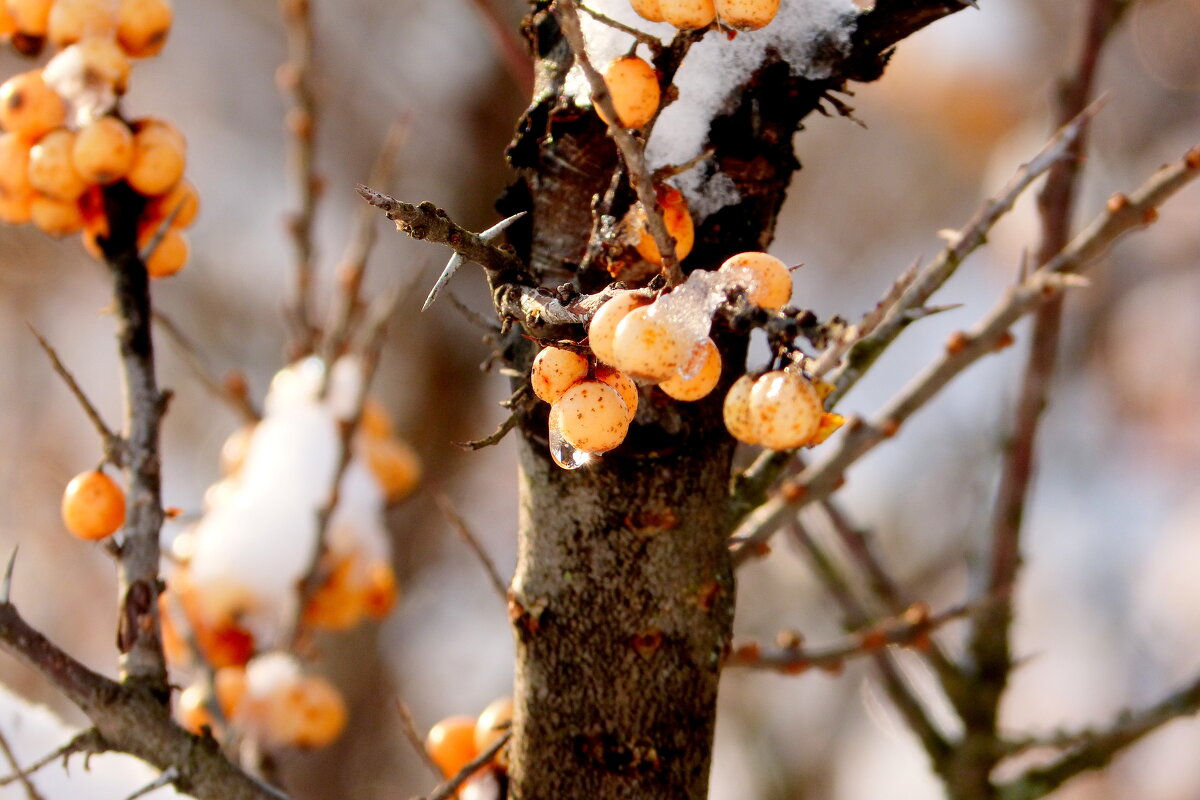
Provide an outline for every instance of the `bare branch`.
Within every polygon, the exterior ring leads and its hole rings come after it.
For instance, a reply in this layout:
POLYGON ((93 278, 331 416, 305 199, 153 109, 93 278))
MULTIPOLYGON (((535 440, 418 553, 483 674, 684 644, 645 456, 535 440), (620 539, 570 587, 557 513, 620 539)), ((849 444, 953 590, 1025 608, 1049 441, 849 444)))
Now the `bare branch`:
POLYGON ((245 422, 254 423, 261 419, 261 414, 250 399, 245 391, 232 391, 228 383, 217 378, 207 369, 197 347, 172 318, 160 311, 156 310, 152 314, 154 322, 160 325, 184 356, 183 361, 204 388, 215 397, 230 406, 245 422))
POLYGON ((456 532, 474 553, 486 572, 490 583, 503 603, 507 606, 508 602, 508 591, 507 584, 500 574, 494 563, 480 542, 457 512, 448 497, 439 488, 434 488, 432 492, 433 497, 439 509, 456 532))
POLYGON ((511 731, 506 731, 484 751, 471 761, 465 765, 461 769, 455 776, 436 788, 425 800, 447 800, 452 797, 461 785, 469 778, 492 761, 496 755, 508 742, 511 737, 511 731))
POLYGON ((0 730, 0 749, 14 771, 14 777, 21 782, 26 792, 28 800, 46 800, 30 779, 30 771, 24 770, 20 767, 5 735, 0 730))
POLYGON ((512 430, 516 427, 523 415, 521 411, 513 410, 505 419, 494 432, 482 438, 463 442, 454 442, 458 446, 468 450, 477 450, 498 444, 512 430))
POLYGON ((75 736, 65 744, 35 761, 23 769, 19 769, 14 774, 0 778, 0 786, 7 785, 26 776, 31 775, 48 765, 61 758, 64 762, 64 766, 71 755, 78 753, 89 755, 107 752, 108 748, 94 728, 88 728, 75 736))
POLYGON ((397 698, 395 704, 398 715, 400 719, 402 731, 406 739, 423 762, 438 780, 442 777, 441 769, 429 754, 425 747, 423 739, 416 726, 410 710, 407 705, 397 698))

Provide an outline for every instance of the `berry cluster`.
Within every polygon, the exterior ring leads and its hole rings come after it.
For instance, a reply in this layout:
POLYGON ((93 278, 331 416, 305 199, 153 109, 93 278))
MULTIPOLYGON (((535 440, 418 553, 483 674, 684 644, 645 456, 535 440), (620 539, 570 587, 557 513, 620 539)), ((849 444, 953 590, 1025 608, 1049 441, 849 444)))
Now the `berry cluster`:
POLYGON ((26 54, 37 54, 46 42, 58 50, 44 67, 15 75, 0 86, 0 222, 15 224, 31 223, 53 237, 80 232, 87 252, 101 259, 99 241, 109 235, 109 223, 102 190, 122 182, 146 200, 139 221, 138 244, 152 278, 174 274, 186 264, 189 246, 181 231, 192 223, 199 207, 195 188, 185 180, 186 146, 182 134, 169 122, 149 117, 126 122, 117 107, 128 86, 132 59, 156 55, 164 45, 173 20, 170 0, 1 0, 0 5, 0 35, 26 54))
POLYGON ((630 5, 636 13, 645 19, 655 22, 666 22, 682 30, 693 30, 707 27, 715 21, 736 30, 747 31, 760 29, 772 21, 779 10, 780 0, 630 0, 630 5))
MULTIPOLYGON (((446 778, 454 777, 467 765, 492 747, 511 726, 513 707, 512 698, 505 697, 492 701, 477 718, 459 716, 443 719, 431 728, 427 735, 425 743, 426 750, 446 778)), ((489 765, 476 772, 463 784, 458 793, 460 799, 492 800, 500 796, 499 779, 507 769, 508 761, 505 750, 501 749, 489 765)))

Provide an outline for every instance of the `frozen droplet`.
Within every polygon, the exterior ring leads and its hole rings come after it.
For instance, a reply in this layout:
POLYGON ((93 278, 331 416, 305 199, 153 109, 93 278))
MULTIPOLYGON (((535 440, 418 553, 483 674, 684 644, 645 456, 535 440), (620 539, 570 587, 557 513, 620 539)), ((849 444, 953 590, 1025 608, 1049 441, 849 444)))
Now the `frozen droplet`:
MULTIPOLYGON (((664 321, 687 344, 690 355, 702 347, 710 331, 713 316, 726 299, 729 290, 738 285, 730 275, 703 270, 695 270, 685 281, 670 292, 659 297, 652 305, 646 316, 664 321)), ((690 368, 686 363, 684 369, 690 368)))
POLYGON ((560 431, 559 420, 559 415, 552 410, 549 419, 548 431, 549 447, 552 458, 562 468, 570 470, 577 469, 589 463, 593 458, 592 454, 579 450, 565 440, 560 431))

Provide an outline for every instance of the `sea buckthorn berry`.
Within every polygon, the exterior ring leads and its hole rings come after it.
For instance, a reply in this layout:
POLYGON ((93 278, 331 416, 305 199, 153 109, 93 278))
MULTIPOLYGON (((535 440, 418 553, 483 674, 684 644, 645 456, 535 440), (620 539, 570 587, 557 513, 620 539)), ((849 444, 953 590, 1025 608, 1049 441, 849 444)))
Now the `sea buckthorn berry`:
POLYGON ((77 134, 72 154, 76 170, 87 182, 105 185, 118 181, 127 174, 133 162, 134 150, 133 135, 125 123, 114 117, 105 115, 82 128, 77 134))
POLYGON ((193 733, 200 734, 203 727, 214 727, 214 721, 211 713, 208 708, 209 694, 207 689, 202 683, 196 683, 187 687, 180 693, 175 705, 176 716, 182 726, 193 733))
MULTIPOLYGON (((641 128, 651 121, 658 109, 660 101, 660 92, 657 75, 653 67, 641 58, 631 55, 614 59, 604 70, 604 80, 620 123, 623 128, 641 128)), ((605 122, 610 122, 598 104, 595 110, 605 122)))
POLYGON ((577 383, 565 392, 552 407, 552 414, 557 415, 559 432, 565 441, 578 450, 588 453, 601 453, 613 449, 623 441, 628 431, 629 419, 627 407, 616 389, 602 382, 594 380, 586 380, 577 383))
POLYGON ((125 178, 131 187, 143 195, 154 196, 168 192, 182 179, 186 163, 186 154, 182 136, 169 124, 159 121, 154 121, 148 124, 135 125, 133 161, 125 178))
POLYGON ((686 30, 703 28, 712 23, 716 17, 716 11, 713 0, 659 0, 660 9, 665 21, 680 29, 686 30))
POLYGON ((32 215, 32 208, 33 194, 15 195, 6 193, 0 189, 0 221, 12 225, 18 225, 30 222, 32 215))
POLYGON ((737 277, 747 290, 748 299, 757 306, 769 309, 780 309, 791 299, 792 287, 790 271, 782 261, 766 253, 758 252, 746 252, 731 257, 722 264, 718 271, 737 277))
POLYGON ((14 133, 0 134, 0 196, 28 198, 34 190, 29 180, 29 166, 31 155, 31 147, 29 141, 14 133))
MULTIPOLYGON (((475 748, 479 753, 483 753, 505 734, 511 725, 513 713, 513 700, 509 697, 495 699, 480 714, 476 722, 474 730, 474 742, 475 748)), ((497 754, 497 762, 503 763, 503 759, 497 754)))
POLYGON ((723 407, 723 418, 727 429, 734 438, 746 444, 759 444, 759 438, 753 417, 750 411, 750 395, 756 379, 748 374, 740 377, 734 382, 726 396, 723 407))
POLYGON ((220 709, 227 720, 232 720, 236 715, 245 697, 246 689, 246 671, 244 665, 239 664, 218 668, 215 672, 213 680, 220 709))
POLYGON ((39 69, 12 76, 0 86, 0 127, 34 141, 51 130, 62 126, 66 117, 66 107, 59 95, 45 82, 39 69))
POLYGON ((630 0, 631 7, 637 14, 648 21, 657 22, 663 22, 664 20, 659 0, 630 0))
POLYGON ((443 719, 431 728, 425 740, 426 750, 446 778, 454 777, 461 769, 478 755, 475 743, 475 734, 476 720, 465 715, 443 719))
POLYGON ((415 451, 407 444, 395 438, 381 439, 370 437, 361 440, 368 467, 379 483, 387 502, 391 503, 396 502, 408 495, 415 487, 421 476, 421 462, 415 451))
POLYGON ((58 237, 79 232, 84 228, 84 218, 78 202, 74 200, 62 201, 35 194, 30 204, 31 220, 38 229, 49 235, 58 237))
POLYGON ((376 619, 384 619, 394 607, 399 594, 395 574, 390 564, 383 562, 377 562, 369 565, 366 569, 363 603, 364 609, 368 615, 376 619))
POLYGON ((116 29, 117 0, 56 0, 49 14, 48 20, 47 37, 52 44, 61 47, 72 44, 86 37, 111 37, 116 29))
POLYGON ((764 446, 776 450, 793 449, 809 443, 819 429, 823 408, 817 392, 810 381, 797 373, 780 370, 765 374, 756 381, 750 395, 750 411, 760 443, 764 446))
POLYGON ((190 227, 198 214, 199 206, 199 196, 193 184, 186 179, 181 181, 167 193, 153 198, 147 205, 145 213, 146 218, 161 221, 171 220, 171 227, 180 229, 190 227))
MULTIPOLYGON (((170 276, 178 272, 186 265, 189 249, 186 236, 177 230, 172 228, 165 231, 159 241, 145 258, 145 267, 150 278, 161 278, 170 276)), ((144 242, 139 242, 139 247, 148 247, 155 233, 150 230, 150 236, 146 236, 144 242)))
POLYGON ((358 429, 364 435, 376 438, 386 439, 394 436, 394 424, 389 413, 378 400, 368 397, 364 402, 362 406, 358 429))
POLYGON ((10 37, 18 31, 16 23, 9 12, 6 3, 0 0, 0 37, 4 38, 10 37))
POLYGON ((171 27, 173 16, 171 4, 166 0, 120 0, 117 17, 117 39, 123 49, 132 57, 141 58, 152 56, 158 53, 165 44, 171 27))
POLYGON ((626 314, 639 307, 647 305, 649 301, 631 292, 624 292, 615 294, 595 312, 588 328, 588 344, 599 361, 611 365, 615 364, 616 357, 613 351, 613 344, 617 326, 626 314))
POLYGON ((531 370, 531 387, 537 397, 547 403, 554 403, 573 385, 587 376, 588 362, 586 356, 553 346, 544 348, 535 358, 531 370))
POLYGON ((92 36, 82 39, 61 51, 47 66, 48 74, 56 75, 51 81, 64 95, 75 98, 77 94, 86 91, 98 91, 109 94, 107 102, 112 103, 111 93, 124 94, 127 88, 131 65, 128 57, 112 39, 92 36), (58 82, 61 74, 62 83, 58 82))
MULTIPOLYGON (((675 240, 675 250, 677 259, 681 261, 690 253, 694 244, 694 224, 686 201, 680 192, 671 186, 659 187, 657 191, 662 211, 662 218, 667 231, 675 240)), ((636 250, 647 261, 661 265, 663 261, 657 245, 648 227, 645 210, 639 205, 635 211, 635 225, 639 237, 635 245, 636 250)))
POLYGON ((326 678, 307 674, 291 685, 282 687, 264 702, 265 712, 263 723, 264 738, 273 743, 304 748, 320 748, 332 743, 341 733, 347 721, 347 711, 340 692, 326 678))
POLYGON ((123 491, 110 477, 99 471, 88 471, 75 476, 68 484, 63 495, 61 509, 63 520, 69 532, 79 538, 87 540, 100 540, 112 535, 123 526, 125 514, 125 499, 123 491))
POLYGON ((695 401, 707 396, 716 386, 721 376, 722 366, 721 356, 714 342, 707 336, 700 346, 695 350, 685 366, 674 375, 658 384, 659 388, 674 399, 682 401, 695 401))
POLYGON ((738 30, 747 31, 760 29, 770 23, 774 18, 779 10, 780 0, 715 0, 716 16, 725 24, 738 30))
POLYGON ((684 363, 690 354, 690 346, 667 320, 650 315, 651 305, 632 310, 618 324, 613 344, 616 366, 636 378, 642 378, 657 382, 671 377, 684 363))
POLYGON ((637 385, 629 376, 616 368, 601 364, 596 367, 595 372, 596 379, 614 388, 621 397, 627 408, 627 414, 630 421, 635 417, 639 401, 637 385))
POLYGON ((75 134, 67 129, 57 129, 44 135, 31 150, 29 160, 29 181, 32 187, 45 196, 62 201, 76 201, 89 185, 76 171, 72 157, 75 134))
POLYGON ((54 0, 4 0, 9 14, 19 32, 31 36, 44 36, 47 32, 49 18, 54 0))

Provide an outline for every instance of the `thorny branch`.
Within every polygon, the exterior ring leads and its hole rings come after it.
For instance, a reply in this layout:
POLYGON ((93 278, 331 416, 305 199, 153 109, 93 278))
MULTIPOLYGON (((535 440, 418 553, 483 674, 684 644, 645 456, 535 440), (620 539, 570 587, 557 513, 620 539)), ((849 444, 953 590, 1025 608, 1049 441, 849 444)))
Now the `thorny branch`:
POLYGON ((90 755, 105 752, 106 748, 102 739, 94 728, 88 728, 75 736, 65 744, 28 765, 14 774, 0 778, 0 786, 7 785, 20 778, 22 773, 26 775, 31 775, 57 760, 62 759, 65 767, 70 756, 79 753, 90 755))

